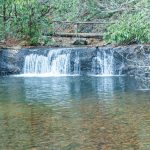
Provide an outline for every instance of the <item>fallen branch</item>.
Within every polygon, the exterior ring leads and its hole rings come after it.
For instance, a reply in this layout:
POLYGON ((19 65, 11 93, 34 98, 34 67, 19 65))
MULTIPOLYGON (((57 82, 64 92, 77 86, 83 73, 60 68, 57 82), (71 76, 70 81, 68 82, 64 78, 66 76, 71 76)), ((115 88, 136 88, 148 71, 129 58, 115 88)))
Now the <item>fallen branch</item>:
POLYGON ((74 37, 87 38, 94 38, 103 39, 103 35, 102 34, 94 33, 55 33, 53 34, 48 35, 50 34, 47 35, 49 36, 62 37, 74 37))

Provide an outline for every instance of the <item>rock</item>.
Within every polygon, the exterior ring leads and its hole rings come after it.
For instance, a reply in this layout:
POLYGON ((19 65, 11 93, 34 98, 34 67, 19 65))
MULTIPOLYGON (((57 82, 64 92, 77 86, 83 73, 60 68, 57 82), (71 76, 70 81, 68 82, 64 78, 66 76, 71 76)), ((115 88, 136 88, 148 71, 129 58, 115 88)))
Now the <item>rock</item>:
POLYGON ((17 50, 21 49, 21 45, 15 45, 17 46, 13 46, 12 49, 17 50))
MULTIPOLYGON (((114 73, 117 74, 121 73, 122 74, 137 76, 143 76, 149 78, 150 76, 150 68, 149 70, 150 63, 149 59, 150 57, 149 48, 148 46, 142 47, 142 51, 147 53, 142 58, 142 54, 138 52, 141 51, 141 47, 137 46, 137 47, 126 46, 122 47, 102 46, 104 47, 97 47, 89 48, 91 47, 81 48, 71 48, 67 49, 67 51, 72 51, 70 54, 71 60, 70 64, 74 64, 75 54, 76 56, 76 51, 79 53, 80 61, 81 74, 86 74, 91 73, 92 63, 93 58, 97 56, 97 52, 102 53, 102 57, 103 55, 103 51, 107 51, 108 55, 112 50, 113 52, 113 58, 114 73), (142 66, 147 66, 146 68, 142 66)), ((11 49, 13 48, 7 49, 0 49, 0 73, 1 75, 10 74, 22 73, 24 62, 25 56, 30 54, 34 54, 47 56, 48 52, 52 49, 50 48, 45 47, 40 48, 34 47, 36 48, 23 48, 17 47, 19 48, 11 49)), ((65 48, 64 51, 66 51, 66 50, 65 48)))
POLYGON ((88 45, 88 42, 85 40, 81 40, 80 39, 76 40, 73 44, 74 45, 88 45))
POLYGON ((0 41, 0 50, 6 47, 6 45, 4 41, 0 41))
POLYGON ((30 44, 26 41, 22 41, 18 44, 22 47, 25 46, 28 46, 30 44))
POLYGON ((4 75, 15 74, 21 73, 23 66, 24 59, 24 55, 23 51, 16 49, 2 49, 0 52, 0 75, 4 75))

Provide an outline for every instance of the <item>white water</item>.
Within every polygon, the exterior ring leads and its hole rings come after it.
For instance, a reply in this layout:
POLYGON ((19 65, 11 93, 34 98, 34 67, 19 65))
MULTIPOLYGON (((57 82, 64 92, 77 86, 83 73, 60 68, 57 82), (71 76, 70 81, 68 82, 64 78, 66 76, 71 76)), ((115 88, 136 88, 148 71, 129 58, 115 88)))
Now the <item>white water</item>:
POLYGON ((79 53, 77 51, 75 54, 74 68, 74 74, 80 74, 80 62, 79 53))
POLYGON ((110 76, 114 75, 114 71, 113 66, 114 66, 113 61, 114 61, 113 52, 109 52, 103 51, 99 52, 98 50, 97 55, 98 56, 95 56, 92 60, 92 74, 97 75, 106 76, 110 76))
POLYGON ((74 64, 73 69, 72 71, 71 62, 71 52, 62 50, 61 49, 59 50, 53 50, 49 51, 48 55, 46 56, 35 54, 31 54, 27 56, 26 55, 24 66, 24 75, 27 76, 56 76, 73 75, 79 75, 80 73, 80 66, 79 53, 76 52, 74 60, 74 64))
MULTIPOLYGON (((81 71, 79 52, 77 51, 73 51, 65 49, 60 49, 58 50, 50 50, 47 55, 40 55, 35 53, 33 54, 27 55, 25 58, 24 66, 23 70, 23 74, 18 76, 35 77, 40 77, 61 76, 73 76, 80 75, 80 69, 81 71)), ((89 75, 100 76, 113 76, 115 75, 114 66, 114 61, 113 52, 111 51, 98 51, 96 56, 94 57, 93 58, 91 64, 92 62, 91 74, 89 75)))

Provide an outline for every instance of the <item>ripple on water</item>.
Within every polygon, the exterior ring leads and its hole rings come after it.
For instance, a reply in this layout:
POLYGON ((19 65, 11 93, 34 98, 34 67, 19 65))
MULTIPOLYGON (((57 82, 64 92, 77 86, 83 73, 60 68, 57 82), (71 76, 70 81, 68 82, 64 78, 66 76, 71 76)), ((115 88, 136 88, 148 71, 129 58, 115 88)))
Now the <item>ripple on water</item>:
POLYGON ((15 78, 11 77, 0 81, 0 150, 22 150, 26 149, 37 150, 110 150, 150 150, 150 94, 149 92, 133 90, 134 84, 131 79, 129 81, 125 78, 107 78, 107 79, 88 77, 84 78, 80 77, 44 78, 15 78))

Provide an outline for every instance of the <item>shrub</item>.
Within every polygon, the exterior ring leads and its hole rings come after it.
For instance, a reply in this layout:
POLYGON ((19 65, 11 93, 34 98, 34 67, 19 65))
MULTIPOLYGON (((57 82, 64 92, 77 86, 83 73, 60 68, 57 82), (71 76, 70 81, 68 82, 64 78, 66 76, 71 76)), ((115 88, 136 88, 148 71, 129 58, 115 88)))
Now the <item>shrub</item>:
POLYGON ((0 0, 0 15, 1 13, 0 20, 0 40, 4 40, 3 39, 7 40, 7 38, 11 38, 22 39, 26 40, 31 45, 38 45, 39 43, 39 39, 43 34, 45 31, 46 30, 52 30, 51 25, 51 19, 48 17, 50 9, 49 3, 50 5, 50 1, 28 0, 29 1, 19 0, 13 0, 15 1, 9 0, 0 0))
POLYGON ((119 20, 114 24, 110 25, 107 29, 107 31, 104 36, 104 40, 108 43, 123 44, 141 43, 150 43, 150 22, 149 17, 145 14, 147 13, 139 13, 135 14, 128 14, 121 16, 119 20))

